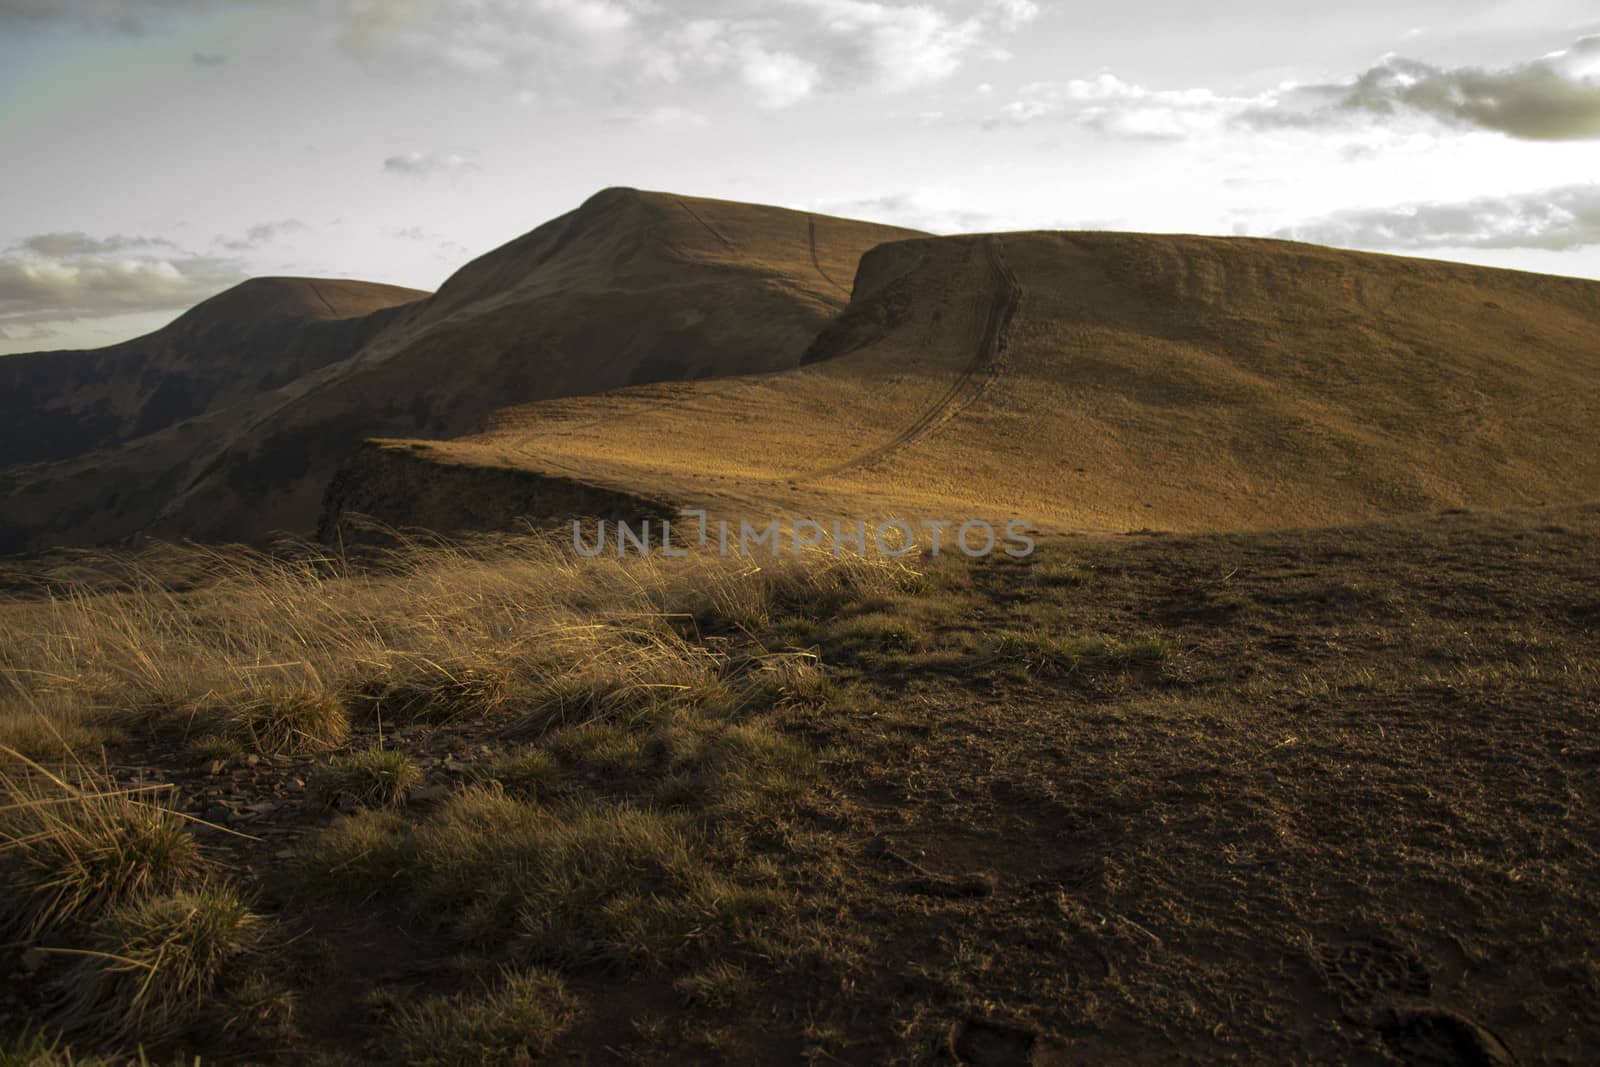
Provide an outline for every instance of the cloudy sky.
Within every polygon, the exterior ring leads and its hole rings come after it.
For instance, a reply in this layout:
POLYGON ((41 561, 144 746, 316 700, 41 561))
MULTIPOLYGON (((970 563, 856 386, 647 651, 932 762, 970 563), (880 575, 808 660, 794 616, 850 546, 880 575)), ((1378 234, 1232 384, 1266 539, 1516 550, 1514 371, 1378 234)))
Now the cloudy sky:
POLYGON ((1099 228, 1271 236, 1600 278, 1600 12, 1593 0, 1346 0, 1309 9, 1267 0, 527 0, 0 0, 0 352, 101 345, 145 332, 247 275, 288 274, 353 277, 433 289, 458 266, 614 184, 771 203, 951 232, 1027 228, 1099 228))

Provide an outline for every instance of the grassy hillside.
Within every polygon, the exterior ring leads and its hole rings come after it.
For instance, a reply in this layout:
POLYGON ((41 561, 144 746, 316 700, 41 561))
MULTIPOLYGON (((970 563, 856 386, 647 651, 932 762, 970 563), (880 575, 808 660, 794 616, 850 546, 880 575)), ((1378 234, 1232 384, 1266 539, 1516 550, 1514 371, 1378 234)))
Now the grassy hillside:
MULTIPOLYGON (((1118 531, 1149 527, 1190 531, 1347 522, 1455 506, 1494 508, 1600 497, 1600 452, 1574 446, 1600 418, 1600 283, 1258 240, 1113 234, 1028 233, 915 240, 881 246, 864 259, 850 308, 819 337, 800 369, 766 375, 533 404, 501 411, 486 434, 440 442, 406 439, 378 447, 402 451, 411 467, 430 462, 441 485, 479 469, 518 471, 740 515, 773 511, 794 515, 1018 516, 1059 529, 1118 531)), ((367 492, 359 505, 401 522, 414 500, 367 492)))
POLYGON ((0 1034, 23 1063, 133 1051, 287 1063, 1132 1062, 1562 1063, 1580 1061, 1600 1037, 1595 707, 1597 507, 1589 507, 1260 534, 1051 539, 1034 559, 895 564, 819 557, 760 570, 715 559, 578 561, 536 540, 420 544, 358 564, 301 553, 270 558, 155 549, 137 557, 65 556, 12 579, 0 613, 1 867, 9 974, 0 999, 0 1034))
POLYGON ((347 357, 391 319, 390 310, 426 297, 426 292, 394 286, 338 279, 255 278, 209 299, 151 335, 96 350, 33 353, 0 357, 0 467, 68 458, 104 449, 273 390, 306 373, 347 357))
POLYGON ((765 207, 612 188, 587 203, 463 267, 431 297, 412 305, 333 361, 275 389, 109 450, 47 466, 0 471, 0 552, 112 542, 137 534, 217 540, 256 540, 278 529, 307 534, 315 527, 324 489, 366 435, 447 436, 483 430, 494 410, 509 404, 606 390, 639 383, 775 370, 797 365, 813 337, 847 302, 849 280, 861 255, 876 244, 913 235, 912 231, 765 207))

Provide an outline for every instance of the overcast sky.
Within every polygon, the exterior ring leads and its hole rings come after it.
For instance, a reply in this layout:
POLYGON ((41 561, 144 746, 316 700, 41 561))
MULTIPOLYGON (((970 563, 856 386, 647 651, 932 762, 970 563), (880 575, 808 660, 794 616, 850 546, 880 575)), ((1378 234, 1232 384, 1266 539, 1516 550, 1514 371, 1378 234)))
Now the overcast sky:
POLYGON ((252 274, 354 277, 432 289, 462 264, 615 184, 777 204, 950 232, 1034 228, 1094 228, 1275 236, 1600 278, 1600 11, 1593 0, 1349 0, 1312 7, 1270 0, 577 0, 0 0, 0 352, 101 345, 149 331, 192 304, 252 274))

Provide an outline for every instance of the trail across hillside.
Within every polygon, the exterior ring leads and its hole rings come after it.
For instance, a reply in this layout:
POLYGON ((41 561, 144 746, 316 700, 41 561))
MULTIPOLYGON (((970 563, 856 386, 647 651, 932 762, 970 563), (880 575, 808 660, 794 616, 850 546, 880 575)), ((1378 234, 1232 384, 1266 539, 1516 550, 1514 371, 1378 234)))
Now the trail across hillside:
POLYGON ((725 247, 731 251, 737 251, 736 246, 719 230, 680 198, 675 198, 676 203, 699 223, 718 241, 725 247))
POLYGON ((839 464, 806 474, 805 479, 826 477, 869 466, 921 439, 960 413, 985 394, 1003 371, 1010 326, 1021 300, 1022 287, 1004 257, 1000 236, 989 236, 982 245, 991 272, 991 288, 986 303, 973 358, 962 370, 946 391, 916 419, 888 441, 839 464))
POLYGON ((851 290, 834 279, 821 265, 818 254, 816 232, 816 221, 814 216, 808 218, 808 238, 811 260, 819 276, 849 297, 851 294, 851 290))

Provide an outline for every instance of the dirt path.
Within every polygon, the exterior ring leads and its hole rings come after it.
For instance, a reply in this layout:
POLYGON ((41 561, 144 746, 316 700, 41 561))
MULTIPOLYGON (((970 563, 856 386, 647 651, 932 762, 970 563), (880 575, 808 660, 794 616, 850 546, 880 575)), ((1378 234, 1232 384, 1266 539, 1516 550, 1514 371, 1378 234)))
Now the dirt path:
POLYGON ((991 294, 987 301, 974 356, 943 394, 917 418, 889 440, 840 464, 810 472, 804 479, 822 478, 870 466, 923 438, 959 414, 985 394, 1005 369, 1004 354, 1008 344, 1010 325, 1021 302, 1022 288, 1004 257, 999 236, 990 236, 983 246, 992 278, 991 294))
POLYGON ((816 233, 816 222, 814 217, 808 217, 808 243, 812 262, 818 274, 831 285, 845 294, 848 299, 852 294, 851 289, 841 284, 826 272, 820 263, 818 255, 816 233))
POLYGON ((714 237, 726 248, 733 252, 737 247, 731 242, 719 231, 685 202, 680 199, 675 201, 681 207, 706 229, 714 237))

